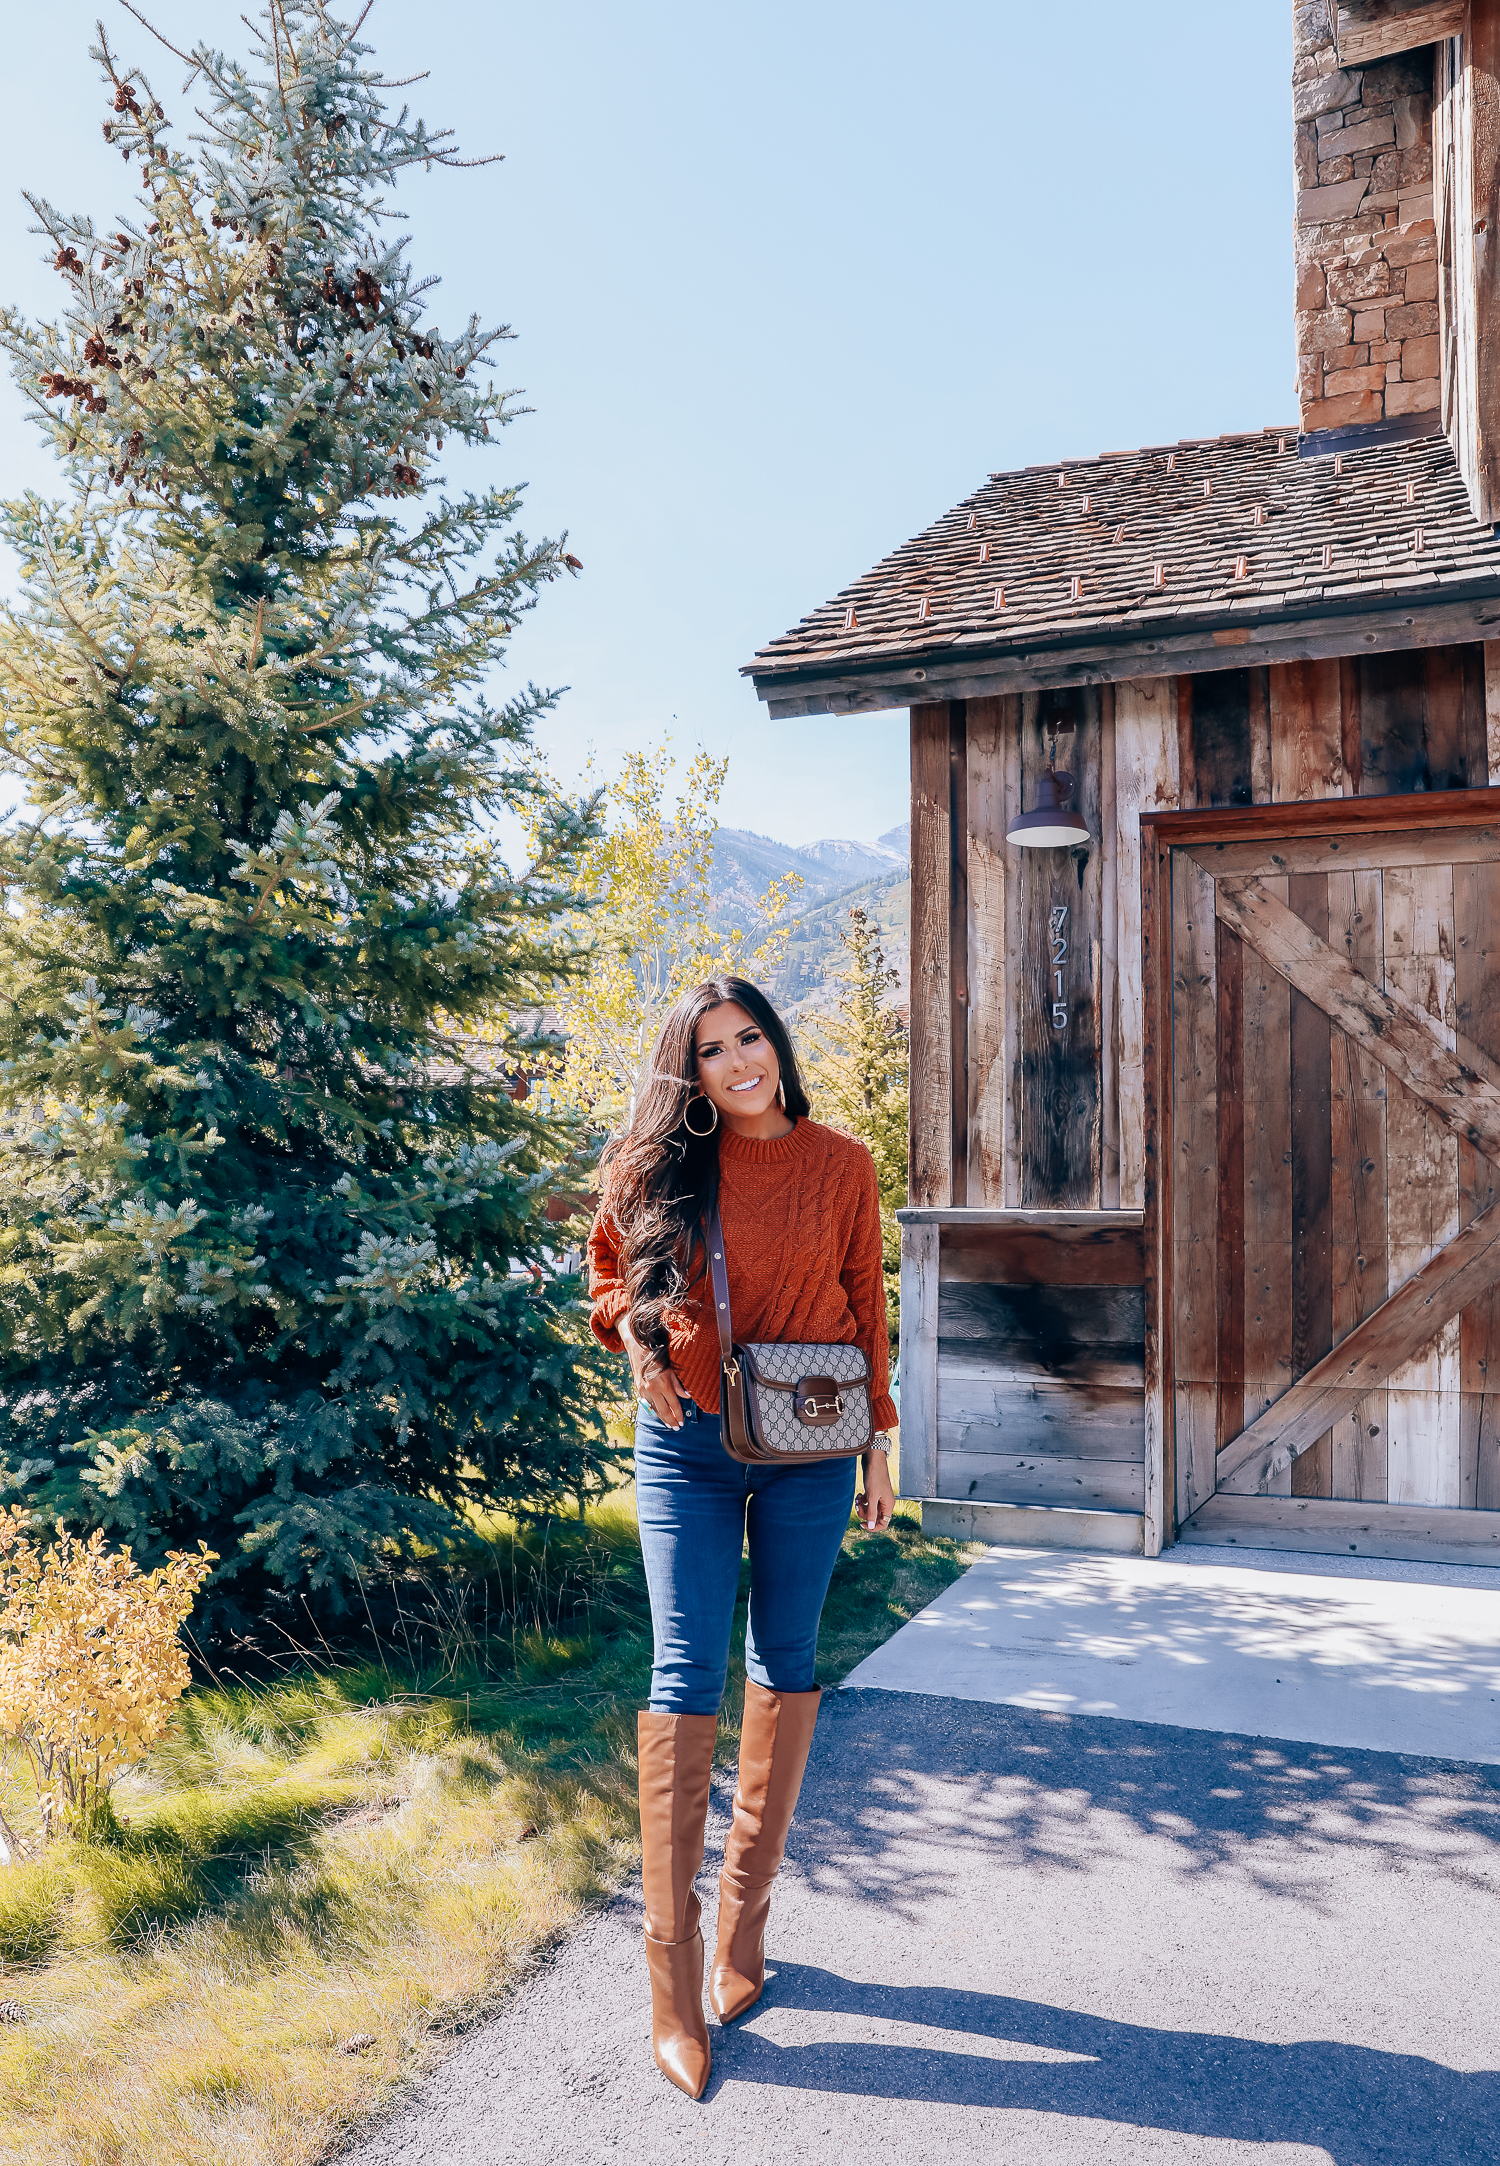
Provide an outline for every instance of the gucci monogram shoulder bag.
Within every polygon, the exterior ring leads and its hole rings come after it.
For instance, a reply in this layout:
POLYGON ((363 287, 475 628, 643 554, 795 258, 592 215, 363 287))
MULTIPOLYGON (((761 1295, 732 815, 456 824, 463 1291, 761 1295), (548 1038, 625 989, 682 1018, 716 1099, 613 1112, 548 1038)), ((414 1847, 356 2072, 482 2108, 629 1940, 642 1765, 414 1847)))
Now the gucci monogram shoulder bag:
POLYGON ((729 1456, 742 1463, 794 1462, 859 1455, 872 1445, 869 1368, 863 1350, 852 1344, 780 1343, 737 1344, 733 1337, 724 1242, 717 1200, 704 1221, 710 1279, 721 1351, 720 1411, 722 1443, 729 1456))

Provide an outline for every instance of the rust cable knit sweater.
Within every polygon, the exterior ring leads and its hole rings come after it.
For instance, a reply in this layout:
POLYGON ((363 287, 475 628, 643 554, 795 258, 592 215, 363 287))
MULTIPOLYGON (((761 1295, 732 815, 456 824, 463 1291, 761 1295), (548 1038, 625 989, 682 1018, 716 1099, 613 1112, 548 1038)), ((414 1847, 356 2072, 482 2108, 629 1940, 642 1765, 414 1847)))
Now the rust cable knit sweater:
MULTIPOLYGON (((863 1144, 804 1117, 787 1136, 768 1142, 720 1132, 720 1204, 735 1339, 744 1342, 858 1343, 869 1363, 873 1428, 878 1432, 897 1427, 897 1411, 889 1393, 888 1341, 877 1183, 873 1161, 863 1144)), ((669 1342, 675 1371, 700 1408, 712 1414, 719 1406, 719 1343, 705 1280, 699 1278, 669 1322, 669 1342)), ((606 1348, 623 1351, 618 1324, 629 1308, 618 1270, 619 1231, 610 1213, 608 1182, 589 1241, 592 1331, 606 1348)))

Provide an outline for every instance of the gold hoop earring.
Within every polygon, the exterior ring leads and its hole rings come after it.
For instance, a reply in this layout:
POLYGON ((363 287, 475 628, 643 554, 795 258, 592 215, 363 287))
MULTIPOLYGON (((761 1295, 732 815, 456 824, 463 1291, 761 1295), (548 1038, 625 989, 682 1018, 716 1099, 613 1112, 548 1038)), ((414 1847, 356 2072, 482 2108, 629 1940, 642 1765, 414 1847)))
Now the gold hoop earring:
POLYGON ((682 1114, 682 1125, 689 1134, 701 1140, 712 1134, 718 1125, 718 1114, 717 1107, 705 1098, 700 1099, 691 1097, 682 1114), (688 1119, 688 1110, 694 1102, 708 1103, 712 1118, 708 1129, 695 1130, 688 1119))
POLYGON ((786 1108, 784 1085, 782 1081, 778 1080, 777 1090, 776 1095, 784 1113, 786 1108))

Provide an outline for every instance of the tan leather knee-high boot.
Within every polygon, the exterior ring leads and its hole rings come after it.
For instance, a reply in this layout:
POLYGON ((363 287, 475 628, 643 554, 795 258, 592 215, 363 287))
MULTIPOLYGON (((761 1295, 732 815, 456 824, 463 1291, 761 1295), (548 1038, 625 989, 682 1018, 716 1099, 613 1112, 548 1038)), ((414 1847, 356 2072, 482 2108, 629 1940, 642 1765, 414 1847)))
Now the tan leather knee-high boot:
POLYGON ((716 1717, 643 1712, 638 1715, 638 1758, 646 1948, 652 1995, 653 2051, 658 2068, 679 2088, 696 2100, 709 2080, 711 2057, 702 1999, 704 1959, 695 1877, 702 1861, 716 1723, 716 1717))
POLYGON ((813 1736, 821 1694, 818 1689, 798 1694, 775 1693, 747 1680, 737 1789, 720 1881, 717 1944, 709 1997, 719 2019, 728 2022, 758 2001, 764 1986, 764 1935, 772 1888, 780 1867, 813 1736))

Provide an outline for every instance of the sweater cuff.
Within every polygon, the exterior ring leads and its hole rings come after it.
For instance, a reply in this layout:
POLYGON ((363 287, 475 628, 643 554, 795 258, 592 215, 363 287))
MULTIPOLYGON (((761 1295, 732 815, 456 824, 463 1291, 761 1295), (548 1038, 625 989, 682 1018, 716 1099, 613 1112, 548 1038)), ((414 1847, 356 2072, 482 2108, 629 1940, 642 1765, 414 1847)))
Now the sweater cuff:
POLYGON ((873 1399, 871 1411, 872 1430, 877 1432, 898 1430, 899 1425, 898 1410, 892 1398, 887 1393, 873 1399))
POLYGON ((619 1321, 628 1314, 630 1303, 624 1289, 617 1287, 600 1295, 594 1302, 590 1316, 590 1328, 601 1345, 612 1352, 625 1352, 624 1343, 618 1329, 619 1321))

